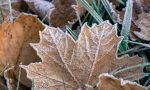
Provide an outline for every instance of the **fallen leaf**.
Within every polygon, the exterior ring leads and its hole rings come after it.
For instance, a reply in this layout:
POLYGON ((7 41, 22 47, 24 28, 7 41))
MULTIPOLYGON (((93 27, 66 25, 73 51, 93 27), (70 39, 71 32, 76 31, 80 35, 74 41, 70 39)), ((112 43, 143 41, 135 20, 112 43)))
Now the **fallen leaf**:
POLYGON ((37 0, 39 1, 31 0, 25 0, 25 1, 28 5, 31 10, 42 18, 49 17, 45 20, 47 20, 51 26, 64 28, 66 24, 67 26, 68 22, 68 21, 72 22, 76 19, 76 15, 75 11, 72 7, 72 5, 75 5, 76 3, 76 1, 74 0, 68 0, 62 1, 58 0, 54 0, 51 2, 50 2, 43 0, 37 0))
MULTIPOLYGON (((33 49, 29 44, 30 43, 34 43, 39 42, 40 38, 39 37, 39 31, 43 30, 45 27, 41 22, 36 16, 25 14, 23 14, 19 16, 16 20, 16 22, 21 23, 24 30, 24 35, 23 35, 24 37, 20 52, 19 53, 19 57, 18 55, 17 61, 15 65, 15 74, 17 78, 19 74, 18 75, 19 69, 19 64, 22 63, 23 65, 27 65, 32 62, 38 62, 42 60, 37 56, 37 55, 35 51, 33 49)), ((21 83, 27 86, 29 86, 32 84, 28 83, 27 82, 26 73, 23 69, 22 71, 21 79, 21 83)))
POLYGON ((27 8, 24 8, 28 6, 24 4, 26 3, 21 0, 11 0, 12 10, 10 10, 9 5, 9 1, 7 0, 1 0, 0 3, 0 24, 7 20, 10 20, 11 17, 13 19, 19 16, 17 15, 20 15, 20 12, 23 11, 27 11, 27 8), (13 17, 10 16, 10 11, 12 11, 12 15, 13 17))
MULTIPOLYGON (((143 11, 147 13, 150 12, 150 1, 148 0, 140 0, 141 2, 141 6, 143 7, 143 11)), ((137 0, 137 1, 138 1, 139 0, 137 0)))
POLYGON ((146 88, 141 86, 138 84, 137 83, 126 80, 116 78, 113 76, 106 73, 102 74, 99 76, 99 81, 97 85, 98 89, 96 90, 150 90, 146 88))
MULTIPOLYGON (((14 67, 12 67, 8 68, 6 71, 5 69, 4 76, 5 77, 8 90, 17 90, 17 88, 20 90, 30 90, 30 89, 20 83, 20 81, 16 80, 15 77, 16 77, 14 73, 14 67), (17 86, 17 85, 19 81, 19 86, 17 86)), ((18 78, 17 77, 17 79, 18 79, 18 78)), ((6 89, 5 88, 5 90, 6 90, 6 89)))
POLYGON ((140 39, 148 41, 150 40, 148 38, 150 37, 149 33, 148 26, 146 26, 146 22, 147 23, 150 21, 147 19, 149 16, 148 14, 150 10, 150 1, 148 0, 133 0, 133 14, 132 23, 130 35, 132 40, 136 40, 140 39))
POLYGON ((138 15, 138 20, 135 21, 136 26, 141 29, 139 30, 141 31, 133 31, 134 34, 138 37, 143 40, 150 41, 150 25, 149 27, 150 21, 150 17, 149 19, 150 15, 149 13, 143 13, 138 15))
MULTIPOLYGON (((70 35, 63 32, 58 28, 49 27, 45 28, 45 30, 41 32, 40 33, 40 42, 36 44, 31 44, 33 48, 37 51, 37 53, 42 60, 42 62, 29 64, 28 66, 22 65, 20 66, 23 68, 27 71, 27 77, 30 79, 35 81, 35 89, 43 89, 47 90, 52 89, 57 89, 62 90, 65 88, 64 87, 69 90, 75 90, 80 88, 84 90, 86 88, 85 84, 94 84, 97 79, 97 78, 101 73, 106 72, 111 72, 116 69, 123 67, 127 67, 135 64, 139 64, 143 62, 141 58, 137 56, 130 58, 127 56, 121 58, 123 59, 118 60, 115 55, 117 48, 118 43, 120 42, 120 38, 117 37, 116 32, 116 25, 112 25, 106 21, 107 22, 104 22, 99 25, 95 25, 91 28, 89 28, 85 23, 83 26, 81 30, 78 41, 74 41, 70 35)), ((120 77, 136 73, 140 73, 142 72, 142 68, 138 68, 137 70, 130 70, 125 73, 117 74, 116 76, 120 77)))
POLYGON ((51 26, 58 27, 63 27, 68 24, 68 21, 72 21, 71 22, 75 19, 76 19, 76 15, 75 11, 72 7, 72 5, 75 5, 76 4, 76 0, 66 0, 62 1, 58 0, 53 0, 52 3, 54 4, 55 8, 52 12, 49 17, 50 21, 49 22, 51 26))
POLYGON ((16 85, 16 80, 14 80, 14 76, 15 78, 13 70, 10 70, 14 68, 12 67, 10 68, 6 70, 5 69, 4 75, 7 82, 7 86, 8 90, 16 90, 17 89, 15 83, 16 85))
POLYGON ((24 0, 11 0, 12 9, 16 11, 23 12, 27 12, 29 9, 27 4, 26 4, 24 0))
MULTIPOLYGON (((24 0, 27 4, 29 7, 30 10, 31 8, 32 12, 33 12, 37 15, 43 19, 43 18, 48 17, 51 12, 53 11, 54 7, 54 5, 52 3, 45 0, 24 0)), ((45 19, 48 21, 48 18, 45 19)))
POLYGON ((0 23, 1 25, 4 21, 8 21, 12 18, 16 17, 21 13, 18 11, 12 10, 13 12, 12 13, 13 17, 10 16, 10 14, 9 9, 2 7, 0 7, 0 23))
POLYGON ((17 63, 17 58, 19 54, 19 50, 20 50, 22 45, 24 36, 23 35, 23 26, 22 28, 21 24, 17 23, 5 22, 1 24, 0 27, 0 43, 1 41, 0 50, 0 71, 2 71, 5 66, 5 65, 9 63, 10 67, 11 65, 15 65, 16 61, 17 63))
MULTIPOLYGON (((29 44, 30 43, 34 43, 39 42, 39 37, 38 33, 39 31, 44 29, 44 25, 34 16, 26 14, 22 14, 16 19, 17 20, 12 23, 10 21, 2 23, 2 25, 0 25, 0 43, 1 41, 0 50, 0 72, 2 71, 7 64, 9 64, 9 66, 7 67, 15 66, 15 68, 14 75, 15 73, 17 79, 18 75, 18 71, 19 69, 18 67, 21 62, 26 65, 30 63, 31 62, 36 62, 40 61, 40 59, 36 54, 36 53, 31 47, 29 44)), ((21 82, 26 85, 28 86, 30 85, 27 81, 25 72, 21 72, 23 73, 21 77, 21 82)))

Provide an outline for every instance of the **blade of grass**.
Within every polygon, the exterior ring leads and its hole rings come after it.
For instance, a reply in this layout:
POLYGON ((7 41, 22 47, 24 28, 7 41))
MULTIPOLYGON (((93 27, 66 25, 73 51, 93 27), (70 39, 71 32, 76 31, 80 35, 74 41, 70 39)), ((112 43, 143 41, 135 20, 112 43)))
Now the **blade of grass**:
POLYGON ((101 17, 103 17, 106 10, 105 9, 103 5, 101 3, 99 6, 99 13, 101 17))
POLYGON ((19 90, 20 81, 21 75, 21 67, 19 67, 19 72, 17 85, 17 90, 19 90))
POLYGON ((121 35, 124 36, 124 40, 128 40, 128 38, 130 30, 132 17, 132 13, 133 1, 132 0, 128 0, 127 3, 127 5, 124 18, 123 20, 123 24, 122 28, 121 35))
POLYGON ((75 41, 76 40, 78 39, 78 36, 70 27, 66 26, 67 31, 68 31, 75 41))
POLYGON ((31 90, 34 90, 34 86, 35 88, 34 83, 34 78, 32 81, 32 85, 31 90))
POLYGON ((144 84, 144 86, 147 86, 150 81, 150 76, 144 84))
POLYGON ((82 24, 85 23, 90 14, 91 13, 87 13, 84 18, 82 22, 82 24))
POLYGON ((143 63, 145 64, 140 64, 128 67, 117 71, 112 73, 112 75, 115 75, 122 72, 132 69, 140 67, 149 66, 150 64, 150 63, 143 63))
POLYGON ((121 0, 117 0, 120 4, 125 5, 125 3, 121 0))
POLYGON ((80 27, 82 27, 82 24, 80 16, 77 10, 76 12, 77 18, 79 22, 80 27))
POLYGON ((64 90, 68 90, 66 88, 66 84, 64 82, 64 78, 63 80, 64 90))
POLYGON ((150 50, 150 48, 144 47, 146 48, 137 47, 139 48, 132 48, 123 52, 122 52, 117 55, 120 56, 131 53, 139 52, 147 50, 150 50))
MULTIPOLYGON (((125 14, 123 21, 122 29, 121 32, 121 36, 124 36, 124 40, 129 40, 129 34, 131 26, 132 14, 133 1, 132 0, 128 0, 127 3, 125 14)), ((119 49, 121 52, 124 51, 128 50, 129 46, 128 48, 128 42, 124 42, 122 41, 120 45, 119 49)))
POLYGON ((4 76, 2 75, 7 68, 8 68, 8 64, 6 64, 4 68, 0 73, 0 76, 4 76))
POLYGON ((46 19, 47 17, 48 19, 48 15, 45 15, 45 16, 42 20, 43 23, 46 19))
POLYGON ((126 42, 139 45, 144 46, 150 48, 150 44, 146 44, 138 42, 131 41, 123 40, 126 42))
POLYGON ((100 23, 104 20, 99 16, 101 15, 97 15, 99 14, 90 6, 86 0, 78 0, 83 6, 94 18, 98 23, 100 23))
POLYGON ((101 0, 98 0, 98 8, 100 5, 101 0))
MULTIPOLYGON (((139 75, 143 75, 143 73, 137 73, 139 74, 135 74, 125 77, 122 78, 125 79, 126 79, 126 80, 130 78, 132 78, 139 75)), ((144 75, 148 76, 150 73, 144 73, 144 75)))
POLYGON ((99 10, 96 4, 96 1, 94 0, 90 0, 90 2, 95 10, 96 10, 97 13, 99 10))
POLYGON ((116 14, 108 0, 101 0, 102 3, 109 16, 113 22, 113 23, 117 23, 118 22, 117 19, 117 14, 116 14))
MULTIPOLYGON (((141 55, 144 60, 144 63, 148 63, 149 61, 148 56, 144 53, 146 52, 142 52, 141 55)), ((149 49, 150 51, 150 48, 149 49)))
POLYGON ((11 0, 8 0, 9 5, 10 17, 10 21, 13 22, 13 18, 12 9, 11 0))
POLYGON ((3 22, 4 21, 4 17, 2 9, 0 7, 0 19, 1 17, 3 22))

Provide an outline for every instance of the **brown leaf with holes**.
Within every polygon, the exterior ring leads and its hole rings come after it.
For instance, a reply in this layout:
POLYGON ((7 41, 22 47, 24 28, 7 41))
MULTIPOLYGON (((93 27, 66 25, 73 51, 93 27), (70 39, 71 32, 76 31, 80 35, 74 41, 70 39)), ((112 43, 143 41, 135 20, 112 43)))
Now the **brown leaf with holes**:
POLYGON ((99 76, 99 81, 97 85, 97 89, 95 90, 150 90, 147 88, 143 87, 138 84, 134 82, 131 82, 127 80, 124 80, 116 78, 113 76, 106 73, 102 74, 99 76))
MULTIPOLYGON (((18 77, 18 72, 19 68, 18 67, 20 63, 27 65, 28 64, 32 62, 36 62, 41 60, 40 59, 36 54, 36 53, 33 49, 29 44, 30 43, 34 43, 39 42, 39 34, 38 36, 39 31, 44 29, 44 25, 34 16, 26 14, 22 14, 16 19, 17 20, 12 23, 10 21, 2 23, 2 25, 0 25, 0 44, 1 42, 0 49, 0 72, 3 71, 4 67, 7 65, 9 66, 7 67, 14 66, 15 66, 15 74, 17 79, 18 77)), ((22 81, 25 85, 29 85, 29 83, 27 83, 25 72, 21 72, 24 73, 21 77, 21 83, 22 81)))
MULTIPOLYGON (((135 56, 131 58, 127 56, 125 56, 120 59, 116 58, 116 54, 118 43, 120 42, 120 38, 117 37, 116 32, 116 25, 111 25, 108 21, 104 22, 99 25, 95 25, 91 28, 84 24, 81 30, 78 41, 74 41, 69 34, 62 32, 59 28, 47 27, 44 31, 40 32, 40 42, 35 44, 31 44, 33 48, 37 51, 37 53, 42 60, 42 62, 38 63, 32 63, 27 66, 23 65, 22 66, 27 72, 27 77, 32 80, 34 79, 35 83, 35 89, 55 90, 56 89, 63 90, 64 88, 64 84, 67 90, 76 90, 80 88, 80 89, 85 90, 86 88, 86 84, 91 84, 91 85, 95 83, 99 74, 103 73, 105 72, 110 73, 114 70, 118 71, 119 69, 127 67, 138 64, 143 63, 143 61, 140 57, 136 56, 135 56)), ((120 73, 116 73, 115 76, 120 77, 122 78, 132 74, 141 73, 143 68, 137 68, 135 69, 120 73)))

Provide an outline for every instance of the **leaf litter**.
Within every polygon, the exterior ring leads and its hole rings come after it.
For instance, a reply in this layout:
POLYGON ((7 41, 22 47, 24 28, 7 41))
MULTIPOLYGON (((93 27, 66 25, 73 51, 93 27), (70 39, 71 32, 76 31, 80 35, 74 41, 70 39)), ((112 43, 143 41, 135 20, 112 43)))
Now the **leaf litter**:
MULTIPOLYGON (((118 48, 123 38, 119 36, 118 29, 119 26, 115 23, 123 24, 119 20, 123 20, 118 17, 115 12, 119 5, 125 5, 125 1, 121 0, 119 2, 110 0, 106 2, 102 1, 97 1, 93 3, 104 6, 106 10, 101 15, 104 20, 96 24, 93 23, 94 17, 92 22, 89 20, 93 25, 90 28, 86 23, 82 25, 79 33, 77 41, 73 39, 71 35, 66 30, 65 26, 67 25, 71 26, 70 30, 75 28, 71 25, 77 25, 79 19, 82 24, 82 19, 87 12, 91 14, 87 16, 94 15, 93 12, 89 11, 88 9, 94 10, 92 6, 93 2, 88 0, 84 0, 88 4, 80 3, 80 0, 68 0, 64 1, 56 0, 29 0, 11 0, 11 4, 6 1, 0 1, 0 24, 1 22, 0 29, 0 69, 1 73, 0 84, 3 90, 7 89, 10 90, 30 90, 30 88, 34 90, 44 89, 45 90, 75 90, 79 89, 84 90, 95 90, 93 89, 102 90, 113 90, 111 89, 120 90, 148 90, 150 89, 131 81, 139 80, 146 75, 143 71, 145 67, 149 65, 149 63, 144 63, 145 58, 142 58, 137 55, 124 55, 118 58, 118 48), (112 9, 116 16, 110 16, 112 9), (105 21, 106 17, 110 17, 110 21, 105 21), (111 21, 115 21, 114 25, 111 24, 111 21), (128 77, 126 81, 121 78, 125 78, 128 77), (89 5, 89 6, 82 6, 82 4, 89 5), (102 15, 106 15, 105 19, 102 15), (77 19, 77 12, 79 15, 77 19), (114 5, 110 4, 111 1, 114 5), (91 6, 91 8, 85 8, 91 6), (12 13, 10 8, 12 7, 12 13), (4 83, 6 80, 7 84, 4 83), (36 16, 31 14, 36 14, 36 16), (9 20, 14 20, 13 22, 9 20)), ((149 20, 148 22, 149 14, 149 0, 133 0, 133 17, 131 23, 131 40, 142 40, 142 42, 149 42, 149 20), (136 10, 140 10, 139 12, 136 10)), ((122 11, 116 11, 122 14, 125 13, 122 11)), ((95 13, 99 13, 96 8, 95 13)), ((142 43, 138 43, 138 45, 142 45, 142 43)), ((83 19, 86 20, 88 21, 88 18, 83 19)), ((122 17, 124 15, 119 15, 122 17)), ((136 42, 132 42, 135 44, 136 42)))

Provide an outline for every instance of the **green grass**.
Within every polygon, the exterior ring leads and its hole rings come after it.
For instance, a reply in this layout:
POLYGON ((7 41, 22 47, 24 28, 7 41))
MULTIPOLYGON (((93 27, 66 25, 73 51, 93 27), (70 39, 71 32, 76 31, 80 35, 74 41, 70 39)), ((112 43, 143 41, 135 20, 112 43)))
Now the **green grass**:
POLYGON ((128 0, 127 3, 126 9, 124 17, 123 22, 121 33, 121 37, 122 35, 124 37, 122 42, 121 43, 119 48, 119 52, 121 52, 125 51, 129 49, 128 42, 124 42, 124 40, 129 40, 130 31, 132 18, 132 12, 133 4, 132 0, 128 0))
POLYGON ((150 66, 150 63, 143 63, 145 64, 140 64, 132 66, 119 70, 112 73, 112 75, 115 75, 122 72, 136 68, 140 67, 149 66, 150 66))
POLYGON ((101 0, 102 3, 110 18, 113 22, 113 23, 117 23, 118 22, 117 19, 118 21, 117 15, 110 4, 108 0, 101 0))
POLYGON ((36 90, 34 89, 35 87, 35 83, 33 78, 32 83, 32 85, 31 90, 36 90))
POLYGON ((11 0, 8 0, 9 9, 10 13, 10 21, 13 22, 13 12, 11 2, 11 0))
POLYGON ((68 31, 75 41, 76 40, 78 39, 78 36, 70 27, 66 26, 67 31, 68 31))
MULTIPOLYGON (((17 85, 17 90, 19 90, 20 83, 21 75, 22 68, 20 66, 19 68, 19 72, 17 85)), ((21 64, 20 63, 20 65, 21 65, 21 64)))
POLYGON ((0 21, 3 22, 4 20, 3 12, 0 6, 0 21))
POLYGON ((0 76, 3 76, 4 71, 8 68, 8 64, 6 64, 4 68, 0 73, 0 76))
MULTIPOLYGON (((95 19, 98 23, 101 23, 103 20, 100 15, 95 11, 97 10, 93 10, 95 9, 90 5, 88 5, 90 4, 85 1, 87 0, 79 0, 79 1, 83 6, 95 19)), ((94 2, 93 1, 93 3, 94 3, 94 2)))

